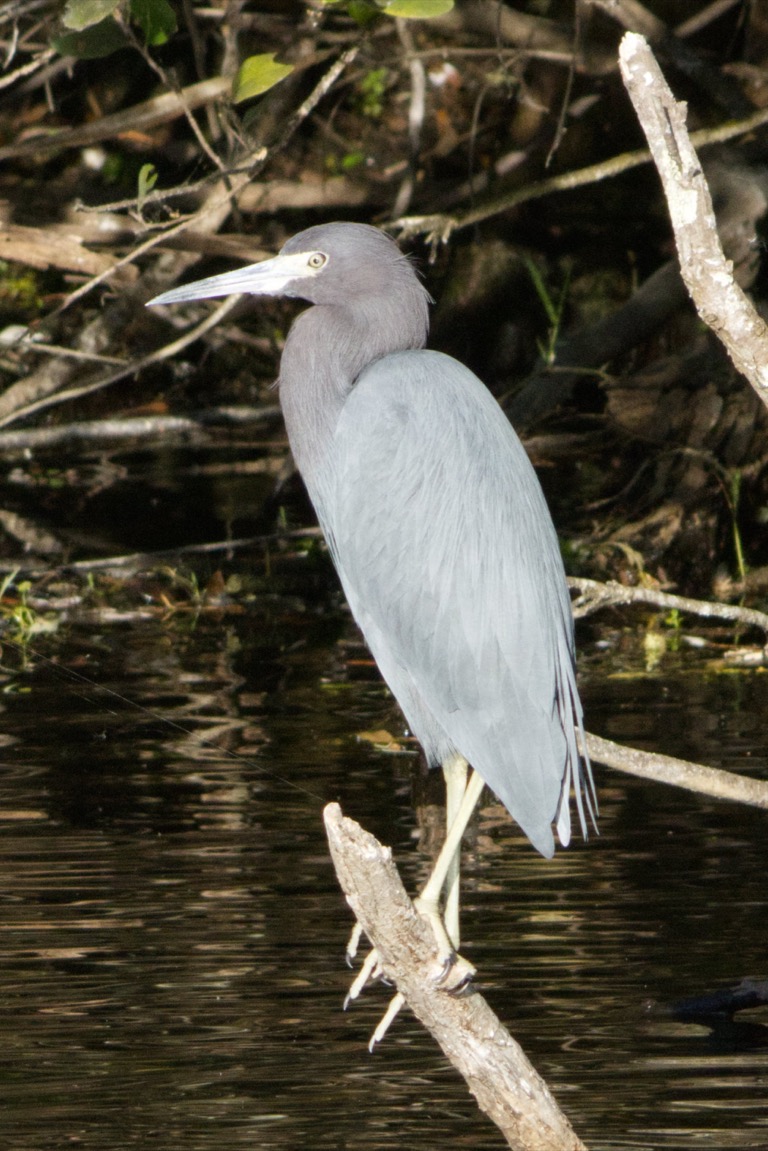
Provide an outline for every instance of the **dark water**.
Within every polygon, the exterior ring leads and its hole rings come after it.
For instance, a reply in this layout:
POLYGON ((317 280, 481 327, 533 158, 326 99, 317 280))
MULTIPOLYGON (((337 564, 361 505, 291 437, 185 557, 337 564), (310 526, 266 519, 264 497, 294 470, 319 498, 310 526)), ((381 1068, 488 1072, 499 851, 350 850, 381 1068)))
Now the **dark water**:
MULTIPOLYGON (((394 848, 408 884, 415 887, 427 866, 416 846, 410 777, 414 757, 386 754, 354 738, 361 730, 399 730, 396 709, 371 673, 349 676, 341 648, 323 639, 319 620, 284 604, 234 618, 78 629, 49 647, 61 666, 39 662, 3 682, 0 789, 0 1083, 0 1145, 18 1151, 79 1147, 91 1149, 349 1148, 503 1146, 429 1036, 405 1012, 373 1057, 365 1045, 387 999, 384 988, 371 989, 347 1015, 340 1009, 349 978, 341 956, 351 923, 330 866, 321 821, 321 806, 332 798, 394 848), (68 670, 86 675, 99 689, 68 677, 68 670), (131 699, 127 707, 103 688, 131 699)), ((544 862, 489 802, 476 824, 465 862, 464 952, 479 967, 481 988, 553 1089, 591 1149, 768 1148, 768 1030, 741 1025, 719 1036, 648 1013, 647 1001, 665 1003, 767 973, 766 815, 598 770, 602 835, 544 862)), ((586 644, 584 693, 591 729, 613 738, 765 776, 768 747, 768 675, 716 675, 674 656, 653 675, 608 675, 586 644)))

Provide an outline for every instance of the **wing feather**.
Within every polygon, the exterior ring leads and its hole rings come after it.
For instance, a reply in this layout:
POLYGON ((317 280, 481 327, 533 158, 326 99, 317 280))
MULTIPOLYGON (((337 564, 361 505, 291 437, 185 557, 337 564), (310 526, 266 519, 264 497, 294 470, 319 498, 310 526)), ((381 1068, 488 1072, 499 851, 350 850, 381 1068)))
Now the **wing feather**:
POLYGON ((433 764, 458 750, 482 776, 541 852, 553 854, 552 822, 556 820, 562 842, 570 835, 567 793, 573 775, 582 827, 586 827, 579 786, 580 768, 573 730, 582 723, 575 682, 571 610, 556 536, 540 486, 522 445, 493 397, 468 369, 440 353, 419 351, 391 354, 363 371, 342 411, 334 436, 334 486, 323 523, 349 602, 384 676, 433 764))

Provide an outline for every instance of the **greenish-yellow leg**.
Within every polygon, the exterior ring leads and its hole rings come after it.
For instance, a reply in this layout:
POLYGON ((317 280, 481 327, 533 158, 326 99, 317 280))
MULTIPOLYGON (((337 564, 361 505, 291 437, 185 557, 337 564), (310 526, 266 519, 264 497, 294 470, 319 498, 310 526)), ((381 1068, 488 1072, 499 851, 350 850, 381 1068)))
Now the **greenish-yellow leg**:
MULTIPOLYGON (((462 986, 474 973, 472 966, 455 954, 459 944, 459 878, 461 846, 464 833, 485 785, 474 770, 467 781, 468 764, 462 757, 456 757, 442 765, 446 783, 446 807, 447 835, 428 881, 415 903, 416 909, 430 921, 437 941, 440 965, 436 980, 442 984, 450 971, 453 986, 462 986), (445 918, 440 913, 440 898, 445 888, 445 918)), ((375 949, 368 956, 351 987, 345 1003, 345 1007, 360 994, 367 981, 377 976, 378 960, 375 949)), ((406 1000, 399 992, 392 1000, 369 1045, 370 1049, 381 1040, 406 1000)), ((359 940, 359 930, 354 933, 347 954, 353 955, 359 940)))
MULTIPOLYGON (((442 766, 446 789, 446 836, 450 830, 457 816, 467 786, 468 762, 462 757, 455 757, 445 762, 442 766)), ((445 887, 444 920, 445 928, 454 948, 458 951, 460 940, 459 908, 460 904, 460 864, 461 852, 459 848, 450 863, 446 877, 445 887)))
MULTIPOLYGON (((450 820, 445 841, 426 885, 415 903, 417 910, 431 921, 443 957, 448 962, 459 940, 458 913, 458 876, 462 838, 485 785, 476 772, 472 771, 461 793, 454 817, 450 820), (445 927, 439 909, 439 902, 442 891, 448 885, 445 927), (454 905, 452 912, 448 904, 454 905)), ((443 765, 448 785, 449 772, 453 777, 449 789, 453 787, 458 796, 459 767, 443 765)), ((451 796, 451 804, 455 803, 456 796, 451 796)), ((461 760, 466 774, 466 761, 461 760)))

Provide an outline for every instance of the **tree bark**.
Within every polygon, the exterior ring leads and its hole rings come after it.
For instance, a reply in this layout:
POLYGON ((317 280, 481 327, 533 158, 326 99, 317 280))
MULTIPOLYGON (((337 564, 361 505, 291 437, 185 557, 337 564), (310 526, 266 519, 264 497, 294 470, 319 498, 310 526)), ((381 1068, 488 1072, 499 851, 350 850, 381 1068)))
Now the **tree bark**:
POLYGON ((514 1151, 587 1151, 547 1087, 522 1050, 474 987, 456 996, 442 989, 437 980, 440 970, 434 937, 428 922, 417 913, 402 884, 390 851, 352 820, 343 816, 338 803, 326 806, 324 816, 331 853, 341 887, 352 910, 376 950, 384 976, 395 985, 421 1023, 430 1031, 448 1058, 465 1079, 480 1108, 490 1117, 514 1151))

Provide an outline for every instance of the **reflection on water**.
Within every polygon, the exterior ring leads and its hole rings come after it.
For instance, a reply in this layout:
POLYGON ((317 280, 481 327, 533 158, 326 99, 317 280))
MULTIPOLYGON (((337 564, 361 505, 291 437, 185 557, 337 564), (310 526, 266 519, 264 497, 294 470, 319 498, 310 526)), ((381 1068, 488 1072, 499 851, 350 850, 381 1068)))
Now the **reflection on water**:
MULTIPOLYGON (((2 1137, 16 1151, 77 1147, 93 1149, 345 1148, 502 1146, 428 1036, 405 1013, 374 1057, 364 1046, 388 994, 372 990, 347 1015, 340 1011, 349 976, 341 958, 350 922, 330 866, 319 813, 330 798, 392 845, 412 888, 428 865, 416 849, 407 757, 387 756, 353 740, 356 731, 396 727, 398 714, 376 681, 346 682, 337 650, 311 641, 311 621, 296 621, 278 640, 273 621, 239 618, 235 626, 204 622, 186 636, 152 624, 77 636, 58 653, 61 669, 42 665, 9 683, 4 699, 0 817, 2 1137), (61 673, 68 666, 135 702, 132 706, 61 673)), ((602 835, 544 862, 490 802, 475 823, 465 863, 465 952, 478 965, 483 991, 553 1087, 588 1146, 613 1149, 753 1148, 768 1144, 768 1050, 754 1030, 717 1037, 647 1011, 648 1001, 666 1003, 766 972, 765 815, 598 770, 602 835)), ((768 676, 610 678, 591 672, 584 691, 591 727, 600 734, 735 769, 766 771, 768 676)))

